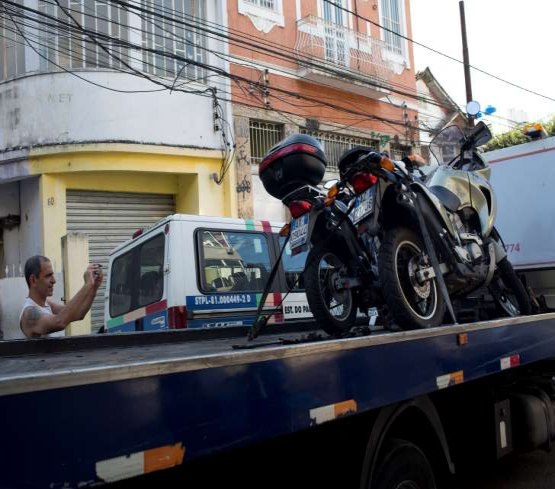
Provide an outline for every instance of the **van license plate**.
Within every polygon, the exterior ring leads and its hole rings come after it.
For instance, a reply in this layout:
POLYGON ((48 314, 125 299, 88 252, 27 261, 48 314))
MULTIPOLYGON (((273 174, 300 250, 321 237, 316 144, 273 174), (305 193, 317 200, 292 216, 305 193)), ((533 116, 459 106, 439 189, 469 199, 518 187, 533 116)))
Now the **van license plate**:
POLYGON ((289 244, 291 249, 292 250, 306 244, 308 236, 309 218, 311 214, 307 213, 300 217, 292 220, 291 225, 291 231, 289 244))
POLYGON ((358 196, 356 197, 354 207, 350 215, 352 222, 356 224, 373 212, 374 206, 374 199, 376 186, 375 186, 368 189, 358 196))

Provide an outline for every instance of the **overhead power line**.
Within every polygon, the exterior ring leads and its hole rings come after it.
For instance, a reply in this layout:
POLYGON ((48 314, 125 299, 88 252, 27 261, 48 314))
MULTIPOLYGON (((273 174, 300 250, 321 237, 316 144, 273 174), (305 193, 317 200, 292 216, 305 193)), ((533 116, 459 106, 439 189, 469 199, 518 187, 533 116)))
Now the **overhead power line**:
MULTIPOLYGON (((405 40, 441 56, 456 62, 460 64, 464 64, 463 61, 417 41, 391 29, 383 26, 378 23, 351 10, 346 8, 332 0, 322 0, 325 2, 362 20, 364 20, 377 27, 383 30, 391 33, 405 40)), ((545 95, 517 84, 507 80, 497 75, 488 72, 482 69, 472 65, 468 65, 473 69, 483 74, 509 85, 545 99, 555 102, 555 98, 545 95)))

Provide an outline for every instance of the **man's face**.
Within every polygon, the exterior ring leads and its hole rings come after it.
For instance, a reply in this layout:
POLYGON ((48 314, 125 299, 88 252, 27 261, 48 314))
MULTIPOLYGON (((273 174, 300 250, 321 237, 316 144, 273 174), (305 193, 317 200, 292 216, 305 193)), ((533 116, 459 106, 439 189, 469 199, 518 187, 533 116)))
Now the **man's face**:
POLYGON ((53 289, 56 282, 51 262, 49 261, 41 261, 41 269, 38 277, 32 276, 31 279, 31 285, 33 289, 37 292, 43 297, 53 296, 53 289))

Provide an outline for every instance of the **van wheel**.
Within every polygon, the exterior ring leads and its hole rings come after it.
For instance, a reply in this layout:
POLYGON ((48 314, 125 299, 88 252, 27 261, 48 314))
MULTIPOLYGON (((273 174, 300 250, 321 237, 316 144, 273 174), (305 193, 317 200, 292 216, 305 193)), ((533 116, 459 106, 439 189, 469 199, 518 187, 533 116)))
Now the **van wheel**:
POLYGON ((436 489, 435 479, 431 466, 426 457, 419 447, 409 441, 398 439, 391 439, 385 447, 381 465, 374 482, 369 485, 367 489, 436 489))
POLYGON ((312 249, 307 258, 305 272, 305 285, 307 297, 311 311, 319 327, 332 336, 338 336, 348 331, 354 325, 357 311, 353 289, 343 287, 341 282, 344 277, 348 276, 348 266, 338 253, 329 249, 318 247, 312 249))

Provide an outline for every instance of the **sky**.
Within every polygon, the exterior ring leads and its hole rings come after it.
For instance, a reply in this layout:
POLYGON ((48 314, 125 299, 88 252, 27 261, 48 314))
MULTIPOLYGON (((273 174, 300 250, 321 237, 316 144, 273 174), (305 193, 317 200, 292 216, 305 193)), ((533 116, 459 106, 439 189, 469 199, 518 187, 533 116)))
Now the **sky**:
MULTIPOLYGON (((526 92, 473 70, 471 72, 473 99, 478 101, 484 109, 488 104, 497 108, 496 116, 484 119, 494 124, 495 133, 509 130, 512 123, 503 118, 518 119, 518 114, 531 121, 546 120, 555 114, 555 64, 553 60, 553 23, 555 19, 555 0, 464 0, 470 64, 496 76, 554 99, 550 100, 526 92)), ((416 41, 462 61, 462 47, 460 23, 459 0, 410 0, 413 32, 412 38, 416 41)), ((457 103, 464 106, 466 102, 466 96, 463 65, 415 45, 414 50, 416 72, 429 67, 437 80, 457 103)))

